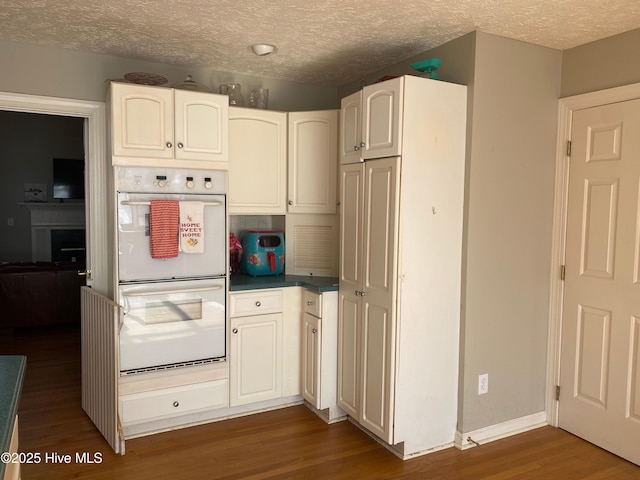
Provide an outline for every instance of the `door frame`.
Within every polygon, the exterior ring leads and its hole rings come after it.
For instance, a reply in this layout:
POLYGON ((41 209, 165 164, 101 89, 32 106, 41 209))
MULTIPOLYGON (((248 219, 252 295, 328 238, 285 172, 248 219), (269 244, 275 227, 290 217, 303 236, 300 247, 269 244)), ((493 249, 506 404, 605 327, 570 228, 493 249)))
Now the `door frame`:
POLYGON ((50 115, 67 116, 84 118, 84 142, 86 171, 85 178, 86 189, 85 200, 85 213, 87 229, 87 269, 93 273, 87 277, 87 284, 106 296, 112 290, 111 273, 112 268, 109 255, 108 221, 96 222, 95 219, 109 219, 108 197, 109 180, 112 174, 106 162, 106 108, 103 102, 88 101, 35 95, 0 92, 0 110, 50 115))
POLYGON ((569 164, 570 158, 567 154, 567 143, 571 137, 573 113, 578 110, 631 100, 640 99, 640 83, 623 86, 559 99, 557 135, 556 162, 551 266, 547 363, 546 412, 548 424, 557 427, 559 408, 556 399, 556 388, 560 379, 560 360, 562 337, 563 282, 560 277, 561 267, 565 264, 566 244, 566 228, 569 179, 569 164))

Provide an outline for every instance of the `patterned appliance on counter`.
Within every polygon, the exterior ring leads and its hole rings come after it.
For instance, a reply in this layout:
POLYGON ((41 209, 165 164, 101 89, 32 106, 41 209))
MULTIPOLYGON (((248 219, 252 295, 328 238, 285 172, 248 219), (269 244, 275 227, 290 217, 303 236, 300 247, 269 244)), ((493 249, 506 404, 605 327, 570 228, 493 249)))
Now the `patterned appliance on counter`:
POLYGON ((248 231, 242 237, 241 244, 242 242, 243 254, 240 263, 240 268, 241 272, 253 276, 279 275, 283 272, 285 261, 284 234, 280 231, 248 231))

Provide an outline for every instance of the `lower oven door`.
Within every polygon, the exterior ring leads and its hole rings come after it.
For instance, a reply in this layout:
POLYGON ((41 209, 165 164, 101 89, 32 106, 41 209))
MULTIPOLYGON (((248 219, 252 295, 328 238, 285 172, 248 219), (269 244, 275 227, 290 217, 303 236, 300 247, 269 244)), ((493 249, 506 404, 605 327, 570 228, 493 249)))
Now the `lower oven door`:
POLYGON ((196 280, 120 285, 119 290, 119 299, 124 311, 124 320, 120 333, 120 370, 122 374, 128 374, 210 362, 224 359, 226 355, 226 278, 196 280))

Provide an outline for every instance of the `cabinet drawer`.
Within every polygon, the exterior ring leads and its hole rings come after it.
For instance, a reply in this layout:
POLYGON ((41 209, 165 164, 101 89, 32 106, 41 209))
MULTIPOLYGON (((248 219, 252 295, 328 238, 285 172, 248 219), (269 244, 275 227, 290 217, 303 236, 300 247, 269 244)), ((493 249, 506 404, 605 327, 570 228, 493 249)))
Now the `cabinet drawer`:
POLYGON ((312 292, 305 290, 303 301, 304 312, 320 318, 322 310, 322 295, 312 292))
POLYGON ((123 423, 134 423, 166 417, 181 415, 205 409, 222 408, 228 406, 228 379, 220 380, 189 385, 121 396, 120 401, 120 415, 123 423))
POLYGON ((234 293, 230 295, 230 317, 236 317, 274 313, 280 313, 283 309, 283 298, 282 291, 278 289, 266 289, 264 290, 255 290, 244 293, 234 293))

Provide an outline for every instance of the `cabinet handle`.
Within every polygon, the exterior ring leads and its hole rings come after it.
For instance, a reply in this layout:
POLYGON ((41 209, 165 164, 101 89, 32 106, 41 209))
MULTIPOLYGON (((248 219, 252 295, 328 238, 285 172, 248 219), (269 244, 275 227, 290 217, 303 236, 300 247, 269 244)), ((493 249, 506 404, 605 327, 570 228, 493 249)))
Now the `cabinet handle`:
POLYGON ((256 301, 255 304, 256 307, 260 307, 261 306, 261 302, 260 301, 256 301))
POLYGON ((307 301, 307 306, 311 306, 315 303, 313 301, 307 301))
POLYGON ((237 334, 238 333, 238 329, 236 328, 235 327, 232 331, 233 334, 237 334))
POLYGON ((179 403, 178 401, 174 401, 173 403, 173 407, 177 408, 178 406, 179 408, 179 403))
POLYGON ((166 142, 166 147, 168 148, 172 148, 172 143, 170 142, 166 142))
POLYGON ((288 203, 288 205, 293 205, 293 201, 289 200, 288 203))
POLYGON ((366 144, 365 142, 361 142, 360 145, 361 148, 366 148, 366 144))
POLYGON ((318 330, 317 328, 313 328, 312 331, 313 334, 315 334, 319 331, 318 330))
POLYGON ((355 291, 355 295, 358 296, 366 296, 366 292, 364 291, 355 291))
POLYGON ((357 145, 355 146, 354 147, 354 151, 359 151, 360 149, 361 148, 357 145))
POLYGON ((179 142, 177 145, 178 148, 183 148, 184 146, 182 142, 179 142))

